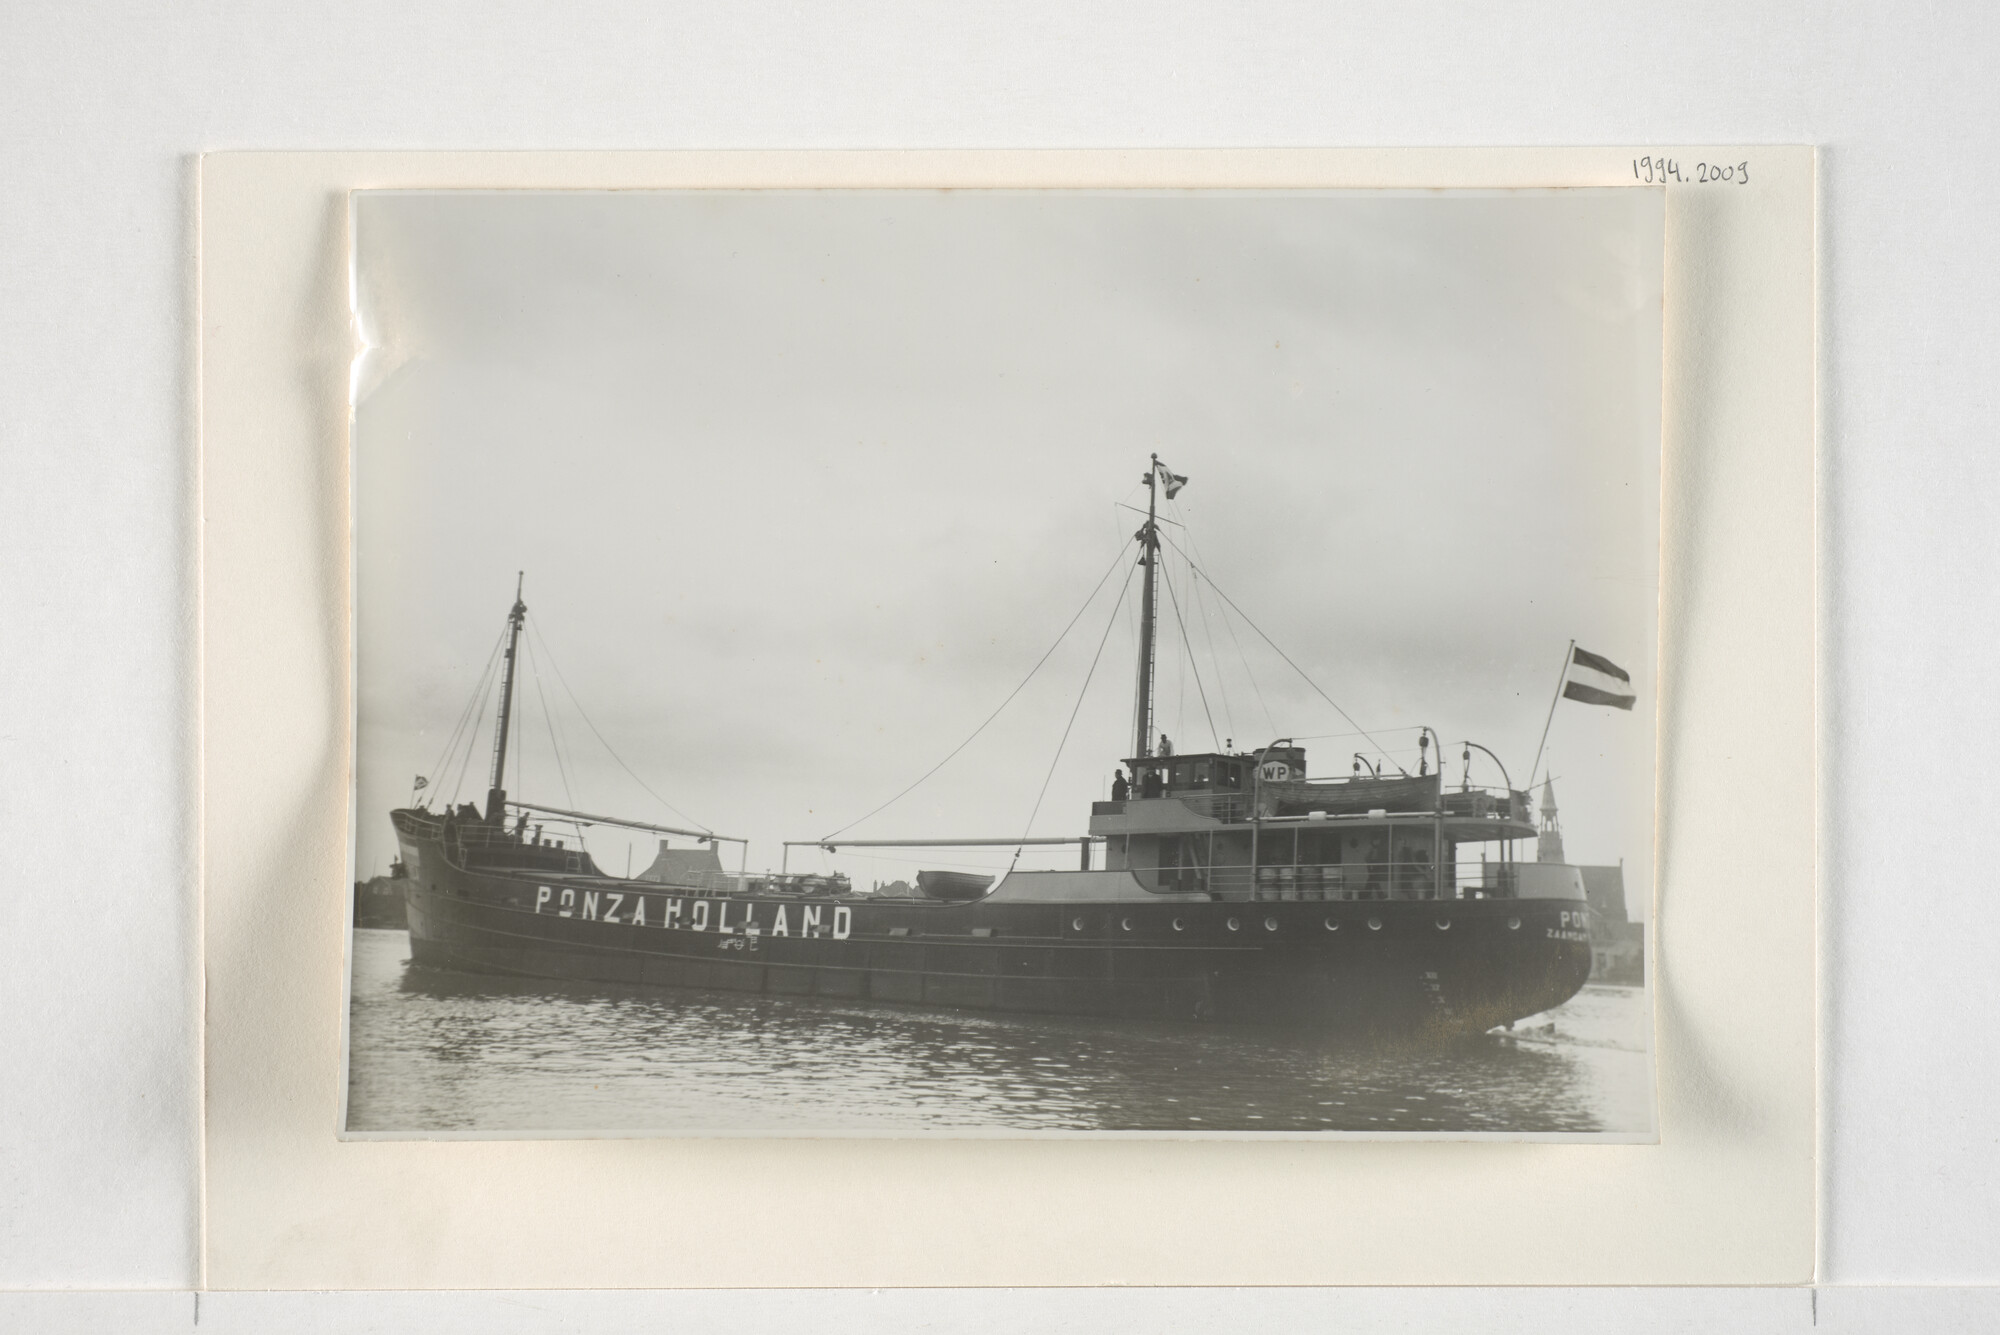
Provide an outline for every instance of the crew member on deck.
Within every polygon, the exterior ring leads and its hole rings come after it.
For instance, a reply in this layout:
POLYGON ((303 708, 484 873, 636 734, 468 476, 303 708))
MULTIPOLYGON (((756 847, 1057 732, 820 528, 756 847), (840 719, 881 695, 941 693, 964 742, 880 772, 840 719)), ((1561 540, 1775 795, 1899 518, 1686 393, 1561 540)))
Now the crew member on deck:
POLYGON ((1128 799, 1130 789, 1127 779, 1123 771, 1120 769, 1115 772, 1111 787, 1111 801, 1122 802, 1128 799))
POLYGON ((1143 777, 1141 791, 1144 798, 1157 798, 1162 796, 1163 786, 1161 774, 1158 768, 1148 767, 1143 777))

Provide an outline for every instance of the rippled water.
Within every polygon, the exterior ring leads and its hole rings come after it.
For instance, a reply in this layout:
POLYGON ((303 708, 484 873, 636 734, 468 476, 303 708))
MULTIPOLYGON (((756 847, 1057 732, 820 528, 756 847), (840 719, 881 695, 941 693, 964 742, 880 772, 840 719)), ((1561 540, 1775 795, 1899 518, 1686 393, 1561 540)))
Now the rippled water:
POLYGON ((357 929, 350 1034, 348 1130, 393 1133, 763 1133, 1073 1131, 1648 1134, 1651 1124, 1649 997, 1640 989, 1590 986, 1567 1004, 1515 1027, 1440 1051, 1392 1051, 1269 1032, 1190 1024, 988 1015, 818 1000, 581 986, 456 974, 411 966, 406 932, 357 929))

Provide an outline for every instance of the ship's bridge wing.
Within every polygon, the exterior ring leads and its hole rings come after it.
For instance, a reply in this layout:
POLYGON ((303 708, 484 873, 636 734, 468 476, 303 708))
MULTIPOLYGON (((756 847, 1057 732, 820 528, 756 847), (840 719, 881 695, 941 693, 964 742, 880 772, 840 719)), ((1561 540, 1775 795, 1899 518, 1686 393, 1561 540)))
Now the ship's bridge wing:
POLYGON ((1204 831, 1222 829, 1230 822, 1246 819, 1247 801, 1241 804, 1242 811, 1228 811, 1219 817, 1215 801, 1195 795, 1184 797, 1136 799, 1093 803, 1089 832, 1095 836, 1111 836, 1204 831))

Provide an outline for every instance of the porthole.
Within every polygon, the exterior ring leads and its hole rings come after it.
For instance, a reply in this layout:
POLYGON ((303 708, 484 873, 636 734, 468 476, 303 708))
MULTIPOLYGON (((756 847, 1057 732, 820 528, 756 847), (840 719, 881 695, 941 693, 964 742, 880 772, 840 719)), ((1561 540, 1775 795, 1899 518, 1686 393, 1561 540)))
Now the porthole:
POLYGON ((1332 918, 1325 919, 1325 929, 1331 932, 1339 930, 1339 925, 1338 921, 1332 918))
POLYGON ((1226 922, 1227 929, 1233 932, 1240 930, 1241 924, 1239 919, 1235 917, 1229 917, 1226 922))
POLYGON ((1452 925, 1450 919, 1441 918, 1436 920, 1436 928, 1441 931, 1449 931, 1452 925))
POLYGON ((1379 931, 1382 927, 1382 921, 1377 917, 1370 917, 1367 921, 1367 926, 1370 931, 1379 931))
POLYGON ((1128 932, 1132 930, 1132 920, 1128 917, 1121 920, 1121 929, 1128 932))
POLYGON ((1072 929, 1079 932, 1083 931, 1086 923, 1082 917, 1077 917, 1072 920, 1072 929))
POLYGON ((1521 920, 1517 917, 1510 917, 1507 921, 1507 926, 1509 930, 1518 930, 1521 926, 1521 920))
POLYGON ((1172 920, 1172 929, 1178 932, 1185 930, 1185 923, 1184 919, 1178 917, 1172 920))
POLYGON ((1278 930, 1278 920, 1274 917, 1267 917, 1264 921, 1264 926, 1267 931, 1274 932, 1278 930))

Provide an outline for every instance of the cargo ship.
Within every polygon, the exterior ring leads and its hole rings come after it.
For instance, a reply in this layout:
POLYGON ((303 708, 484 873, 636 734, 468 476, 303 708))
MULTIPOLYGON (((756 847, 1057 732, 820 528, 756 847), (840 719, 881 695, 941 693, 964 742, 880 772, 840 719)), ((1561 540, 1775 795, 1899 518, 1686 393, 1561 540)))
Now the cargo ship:
POLYGON ((1553 1008, 1581 989, 1593 966, 1585 886, 1577 868, 1516 855, 1538 832, 1529 799, 1488 749, 1463 742, 1464 775, 1446 783, 1444 745, 1428 727, 1418 734, 1417 772, 1356 759, 1348 774, 1309 778, 1306 748, 1284 737, 1262 746, 1177 755, 1154 725, 1153 692, 1161 496, 1185 482, 1155 459, 1146 474, 1147 504, 1127 578, 1142 581, 1132 745, 1108 800, 1093 801, 1084 833, 1032 839, 799 840, 817 848, 1073 845, 1073 870, 1010 870, 996 877, 925 871, 893 896, 858 890, 843 876, 775 872, 725 871, 719 851, 732 837, 511 800, 504 786, 520 632, 527 610, 518 588, 510 613, 487 805, 414 805, 390 813, 401 849, 412 959, 420 965, 522 977, 918 1005, 966 1010, 1270 1026, 1439 1040, 1481 1032, 1553 1008), (660 837, 658 858, 638 875, 608 875, 581 845, 543 833, 548 823, 615 825, 660 837), (1488 787, 1470 783, 1475 748, 1503 781, 1488 787))

